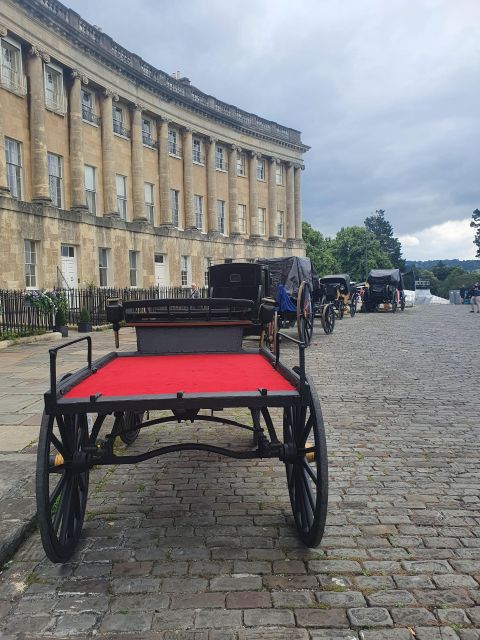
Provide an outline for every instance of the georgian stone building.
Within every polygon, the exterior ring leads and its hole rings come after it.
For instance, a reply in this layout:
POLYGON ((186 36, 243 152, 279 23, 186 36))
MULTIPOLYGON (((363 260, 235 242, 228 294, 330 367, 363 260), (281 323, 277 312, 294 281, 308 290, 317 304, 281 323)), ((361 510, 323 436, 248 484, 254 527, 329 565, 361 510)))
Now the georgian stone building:
POLYGON ((306 149, 299 132, 238 109, 201 92, 185 78, 175 78, 155 68, 117 44, 111 38, 56 0, 2 0, 0 16, 0 288, 101 285, 112 286, 190 285, 192 280, 203 285, 210 262, 287 255, 304 255, 301 227, 301 184, 302 156, 306 149))

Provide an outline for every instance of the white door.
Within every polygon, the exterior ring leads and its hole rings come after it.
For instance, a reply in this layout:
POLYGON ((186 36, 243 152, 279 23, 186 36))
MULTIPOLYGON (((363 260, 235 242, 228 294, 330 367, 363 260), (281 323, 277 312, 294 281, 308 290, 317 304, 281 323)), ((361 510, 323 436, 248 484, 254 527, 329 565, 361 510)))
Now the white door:
POLYGON ((155 266, 155 285, 161 287, 168 286, 168 273, 166 255, 162 254, 155 254, 154 258, 155 266))
POLYGON ((62 274, 67 287, 74 288, 78 287, 77 263, 75 247, 71 245, 61 245, 61 266, 62 274))

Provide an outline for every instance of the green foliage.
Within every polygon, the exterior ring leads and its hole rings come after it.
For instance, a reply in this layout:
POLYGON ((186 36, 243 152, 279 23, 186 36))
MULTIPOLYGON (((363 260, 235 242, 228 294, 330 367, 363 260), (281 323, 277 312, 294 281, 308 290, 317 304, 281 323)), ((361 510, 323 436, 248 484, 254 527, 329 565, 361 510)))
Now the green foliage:
POLYGON ((447 278, 455 267, 451 267, 447 266, 444 262, 440 260, 431 269, 435 276, 438 280, 443 281, 447 278))
POLYGON ((66 325, 66 321, 65 310, 62 308, 60 308, 56 311, 55 316, 55 324, 57 327, 64 326, 66 325))
POLYGON ((358 281, 365 280, 370 270, 376 268, 393 268, 392 263, 387 253, 383 251, 378 240, 373 234, 362 227, 356 226, 350 227, 342 227, 333 241, 333 254, 336 259, 339 266, 339 271, 344 272, 349 274, 353 281, 358 281))
POLYGON ((477 208, 472 214, 472 221, 470 222, 470 226, 475 229, 475 236, 473 241, 476 246, 476 257, 480 257, 480 210, 477 208))
POLYGON ((339 266, 332 252, 333 246, 332 240, 323 236, 321 232, 312 228, 309 223, 303 221, 303 239, 306 245, 306 254, 311 260, 316 273, 322 275, 338 272, 339 266))
POLYGON ((17 331, 11 331, 5 332, 0 335, 0 341, 13 340, 23 337, 27 337, 45 334, 45 330, 21 330, 17 331))
POLYGON ((374 234, 379 242, 381 250, 387 254, 393 267, 403 269, 405 265, 405 261, 401 258, 401 244, 399 240, 393 236, 393 228, 390 222, 385 219, 385 211, 381 209, 375 211, 375 214, 366 218, 364 222, 366 229, 374 234))
POLYGON ((91 317, 90 313, 87 308, 83 307, 82 306, 79 316, 79 322, 82 323, 90 323, 91 317))

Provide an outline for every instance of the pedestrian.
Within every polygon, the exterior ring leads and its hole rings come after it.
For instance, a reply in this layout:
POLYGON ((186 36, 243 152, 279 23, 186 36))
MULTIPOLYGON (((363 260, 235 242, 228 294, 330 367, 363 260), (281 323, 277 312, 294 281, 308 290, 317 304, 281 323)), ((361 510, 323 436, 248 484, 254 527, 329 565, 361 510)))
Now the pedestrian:
POLYGON ((463 305, 465 301, 466 292, 466 288, 463 284, 459 291, 460 295, 461 303, 463 305))
POLYGON ((200 291, 196 283, 192 282, 191 287, 191 292, 190 297, 193 298, 200 298, 200 291))
POLYGON ((471 307, 472 307, 470 312, 474 314, 476 306, 477 313, 480 313, 480 283, 478 282, 476 283, 475 283, 472 290, 472 294, 470 300, 471 307))

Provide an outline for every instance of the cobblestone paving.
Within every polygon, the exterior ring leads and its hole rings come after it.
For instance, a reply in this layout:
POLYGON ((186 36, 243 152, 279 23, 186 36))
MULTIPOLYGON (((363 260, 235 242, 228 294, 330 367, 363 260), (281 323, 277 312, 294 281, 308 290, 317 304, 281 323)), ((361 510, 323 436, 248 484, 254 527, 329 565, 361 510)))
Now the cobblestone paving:
MULTIPOLYGON (((480 640, 480 520, 479 377, 480 320, 459 307, 430 306, 393 314, 362 315, 339 322, 331 337, 318 330, 307 356, 309 370, 317 383, 327 428, 330 465, 330 504, 325 536, 318 549, 307 549, 297 542, 290 512, 283 465, 276 461, 247 462, 227 460, 199 452, 170 455, 131 467, 104 468, 92 474, 87 519, 78 553, 68 565, 54 565, 46 560, 36 533, 21 548, 0 576, 0 634, 7 638, 55 636, 149 638, 201 640, 480 640)), ((240 446, 248 444, 248 436, 225 427, 183 426, 161 427, 142 433, 130 450, 139 451, 156 443, 196 438, 240 446)), ((296 353, 288 346, 284 357, 293 365, 296 353)))

